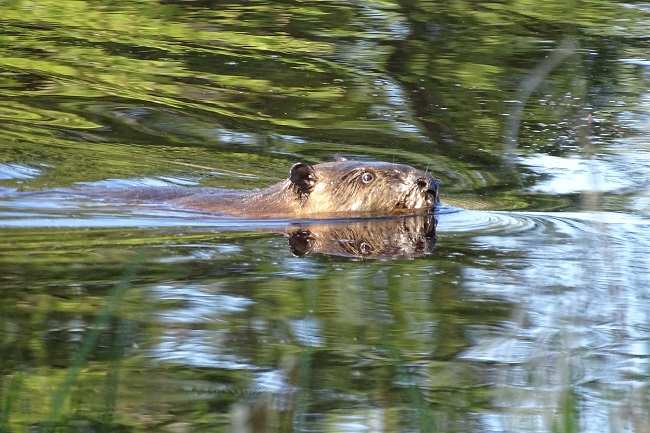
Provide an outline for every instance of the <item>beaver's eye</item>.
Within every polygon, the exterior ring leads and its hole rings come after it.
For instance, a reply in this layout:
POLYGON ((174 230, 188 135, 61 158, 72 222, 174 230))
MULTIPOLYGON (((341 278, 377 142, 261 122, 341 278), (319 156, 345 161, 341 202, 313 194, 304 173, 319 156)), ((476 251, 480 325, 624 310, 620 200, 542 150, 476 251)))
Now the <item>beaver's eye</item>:
POLYGON ((375 177, 373 173, 369 172, 364 172, 361 177, 362 182, 365 184, 367 184, 373 181, 375 177))

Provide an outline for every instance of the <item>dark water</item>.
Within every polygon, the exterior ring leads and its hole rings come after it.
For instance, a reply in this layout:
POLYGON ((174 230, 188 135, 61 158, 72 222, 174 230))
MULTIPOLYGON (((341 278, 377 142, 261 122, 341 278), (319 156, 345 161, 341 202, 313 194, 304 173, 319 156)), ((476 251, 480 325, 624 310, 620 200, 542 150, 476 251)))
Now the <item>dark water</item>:
MULTIPOLYGON (((641 2, 469 2, 383 1, 261 2, 47 1, 0 2, 0 431, 159 431, 163 432, 234 431, 434 432, 645 431, 649 430, 650 291, 650 146, 650 61, 647 48, 650 8, 641 2), (97 201, 24 193, 75 186, 205 186, 254 189, 284 178, 293 162, 327 162, 336 153, 363 160, 395 161, 426 169, 443 181, 435 237, 428 222, 403 220, 390 229, 373 222, 358 223, 394 241, 412 233, 395 258, 369 254, 364 260, 332 248, 295 249, 304 233, 332 233, 349 225, 286 221, 234 221, 170 209, 122 208, 97 201)), ((350 236, 347 246, 369 247, 350 236)))

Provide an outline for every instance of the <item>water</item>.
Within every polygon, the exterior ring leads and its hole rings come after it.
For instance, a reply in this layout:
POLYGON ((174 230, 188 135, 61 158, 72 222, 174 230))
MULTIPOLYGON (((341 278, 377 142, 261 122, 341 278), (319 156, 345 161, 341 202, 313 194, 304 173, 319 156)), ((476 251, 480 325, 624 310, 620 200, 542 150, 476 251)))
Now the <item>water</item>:
POLYGON ((648 430, 650 196, 647 187, 650 174, 650 103, 647 41, 650 19, 647 5, 612 2, 545 3, 347 2, 85 2, 68 0, 0 3, 0 354, 0 431, 394 431, 503 432, 648 430), (393 221, 241 221, 167 208, 133 207, 34 192, 71 187, 205 186, 255 189, 283 179, 294 162, 328 162, 335 153, 363 160, 395 161, 426 169, 443 181, 436 222, 416 218, 393 221), (392 241, 382 248, 363 237, 370 231, 392 241))

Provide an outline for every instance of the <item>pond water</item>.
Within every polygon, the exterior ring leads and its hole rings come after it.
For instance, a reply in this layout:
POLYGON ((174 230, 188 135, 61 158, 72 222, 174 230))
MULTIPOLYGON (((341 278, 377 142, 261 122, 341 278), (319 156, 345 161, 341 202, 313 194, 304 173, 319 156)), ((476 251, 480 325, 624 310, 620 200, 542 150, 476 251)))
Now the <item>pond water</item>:
POLYGON ((650 427, 650 260, 650 61, 647 45, 650 28, 650 6, 641 2, 468 2, 364 0, 350 1, 38 1, 0 2, 0 432, 94 431, 227 432, 484 432, 647 431, 650 427), (38 192, 69 187, 178 186, 258 188, 285 178, 293 162, 329 162, 336 153, 360 160, 398 162, 425 169, 442 181, 436 221, 413 217, 389 221, 241 221, 177 209, 131 208, 38 192), (342 233, 354 248, 304 247, 305 233, 342 233), (393 242, 384 254, 367 254, 369 242, 353 239, 352 233, 376 233, 393 242))

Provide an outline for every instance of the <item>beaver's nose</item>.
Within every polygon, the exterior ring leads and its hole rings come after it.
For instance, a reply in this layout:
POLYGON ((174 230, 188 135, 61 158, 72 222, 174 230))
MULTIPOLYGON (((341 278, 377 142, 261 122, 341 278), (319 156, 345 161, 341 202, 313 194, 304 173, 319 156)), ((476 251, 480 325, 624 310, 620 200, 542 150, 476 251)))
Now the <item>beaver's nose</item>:
POLYGON ((431 176, 427 177, 421 177, 416 180, 416 183, 421 192, 425 193, 431 196, 433 200, 432 201, 436 203, 438 202, 438 189, 439 181, 431 176))
POLYGON ((416 180, 416 183, 419 189, 424 192, 430 189, 431 184, 430 180, 424 177, 421 177, 416 180))

